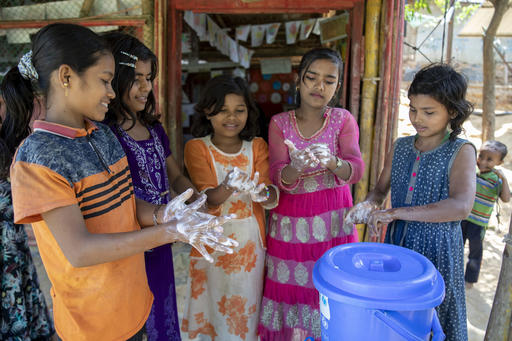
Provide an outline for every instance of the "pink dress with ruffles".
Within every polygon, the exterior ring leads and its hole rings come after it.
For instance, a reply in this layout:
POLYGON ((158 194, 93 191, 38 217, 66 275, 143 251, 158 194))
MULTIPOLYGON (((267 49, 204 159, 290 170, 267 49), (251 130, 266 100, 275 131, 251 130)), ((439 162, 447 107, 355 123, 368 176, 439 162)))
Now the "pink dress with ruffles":
POLYGON ((348 111, 340 108, 329 108, 324 115, 325 119, 323 126, 312 136, 308 138, 303 137, 297 127, 294 111, 281 113, 272 117, 269 130, 269 146, 270 178, 281 190, 279 205, 270 214, 267 236, 266 276, 264 286, 264 295, 260 312, 259 334, 262 341, 279 340, 303 340, 308 337, 312 337, 316 340, 320 340, 320 324, 319 297, 312 281, 312 272, 314 264, 326 250, 338 245, 358 241, 356 229, 352 226, 344 231, 343 224, 344 213, 353 205, 349 185, 357 182, 362 176, 364 165, 358 145, 359 131, 356 121, 348 111), (328 145, 332 153, 350 163, 352 170, 350 178, 344 181, 322 166, 306 170, 296 183, 286 186, 280 181, 282 169, 290 163, 287 146, 283 143, 285 139, 291 140, 298 149, 303 149, 314 143, 324 143, 328 145))

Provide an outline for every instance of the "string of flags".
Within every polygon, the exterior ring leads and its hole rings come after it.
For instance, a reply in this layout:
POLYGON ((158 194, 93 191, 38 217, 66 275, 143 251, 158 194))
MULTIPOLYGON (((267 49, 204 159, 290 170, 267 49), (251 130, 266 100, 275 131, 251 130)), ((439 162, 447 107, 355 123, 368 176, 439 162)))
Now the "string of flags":
MULTIPOLYGON (((252 47, 257 47, 262 45, 264 40, 266 44, 272 44, 275 40, 282 23, 278 22, 260 25, 247 25, 236 27, 235 35, 236 39, 232 38, 222 29, 205 13, 195 13, 191 11, 185 11, 184 16, 185 21, 196 33, 201 41, 209 41, 210 45, 216 48, 223 54, 229 57, 232 62, 241 64, 244 68, 250 68, 250 61, 255 51, 245 47, 238 43, 239 41, 248 42, 249 36, 251 36, 250 43, 252 47)), ((320 19, 314 18, 309 19, 286 22, 284 26, 286 31, 286 44, 293 44, 298 40, 305 40, 312 34, 320 35, 320 19)))

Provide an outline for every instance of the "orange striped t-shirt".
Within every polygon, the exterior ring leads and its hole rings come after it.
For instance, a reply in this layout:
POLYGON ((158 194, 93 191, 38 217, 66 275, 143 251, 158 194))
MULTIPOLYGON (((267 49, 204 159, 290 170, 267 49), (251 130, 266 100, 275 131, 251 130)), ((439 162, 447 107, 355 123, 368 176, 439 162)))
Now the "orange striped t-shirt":
POLYGON ((78 129, 36 120, 33 133, 18 148, 11 170, 11 177, 15 223, 32 223, 41 257, 52 285, 51 293, 53 301, 54 319, 57 332, 63 340, 126 340, 142 328, 149 314, 152 303, 152 295, 147 284, 143 253, 119 260, 93 266, 78 268, 73 267, 64 255, 41 215, 56 208, 77 204, 83 215, 87 229, 92 233, 114 233, 140 230, 136 217, 132 182, 126 157, 116 138, 107 126, 86 121, 86 129, 78 129))

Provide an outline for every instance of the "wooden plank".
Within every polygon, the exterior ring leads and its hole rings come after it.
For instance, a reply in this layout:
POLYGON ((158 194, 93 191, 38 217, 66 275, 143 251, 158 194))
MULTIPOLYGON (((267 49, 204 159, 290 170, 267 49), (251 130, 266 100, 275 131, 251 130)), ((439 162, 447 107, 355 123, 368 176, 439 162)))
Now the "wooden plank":
POLYGON ((167 34, 166 18, 167 10, 166 1, 154 1, 154 25, 155 29, 154 48, 154 52, 158 59, 158 73, 154 83, 154 87, 153 91, 156 99, 156 105, 155 112, 161 115, 161 122, 163 122, 167 116, 167 95, 166 91, 167 79, 166 80, 167 72, 167 63, 165 62, 167 57, 167 50, 165 45, 167 34))
POLYGON ((77 24, 89 27, 98 26, 143 26, 149 18, 145 16, 125 16, 121 17, 104 17, 91 19, 83 18, 73 18, 49 20, 18 20, 0 21, 0 29, 40 28, 53 23, 70 23, 77 24))
POLYGON ((182 168, 183 166, 183 140, 181 116, 181 61, 182 57, 181 48, 181 40, 183 16, 183 12, 176 10, 175 4, 175 0, 169 0, 167 19, 168 17, 167 46, 167 104, 167 112, 163 122, 165 128, 169 136, 172 152, 175 159, 182 168))
POLYGON ((317 13, 332 10, 348 9, 353 7, 355 3, 363 1, 361 0, 317 0, 313 1, 309 0, 254 0, 250 1, 246 0, 175 0, 174 2, 177 9, 182 10, 193 10, 196 12, 221 13, 296 13, 313 12, 317 13))
POLYGON ((357 121, 359 116, 361 79, 363 63, 362 60, 362 39, 363 29, 364 7, 362 3, 357 2, 351 12, 351 43, 350 47, 351 51, 350 62, 350 68, 346 68, 350 71, 350 93, 349 110, 357 121))
POLYGON ((79 17, 85 17, 89 16, 90 10, 92 9, 94 2, 94 0, 84 0, 79 15, 79 17))

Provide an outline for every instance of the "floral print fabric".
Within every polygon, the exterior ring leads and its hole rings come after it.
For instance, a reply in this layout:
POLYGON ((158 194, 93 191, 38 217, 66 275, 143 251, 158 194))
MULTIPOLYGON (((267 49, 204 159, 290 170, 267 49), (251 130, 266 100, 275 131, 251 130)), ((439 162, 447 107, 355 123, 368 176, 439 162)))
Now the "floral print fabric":
POLYGON ((43 294, 40 289, 36 271, 27 241, 27 236, 23 225, 14 224, 10 184, 7 180, 0 180, 0 218, 1 240, 0 248, 2 272, 1 283, 1 310, 0 339, 20 341, 31 340, 49 340, 54 333, 53 322, 49 314, 43 294))
MULTIPOLYGON (((187 332, 190 339, 201 340, 257 340, 257 326, 263 285, 264 251, 259 229, 259 225, 252 208, 252 202, 249 195, 233 195, 221 205, 220 214, 225 215, 232 213, 237 214, 237 219, 230 221, 223 225, 225 235, 237 240, 240 245, 235 249, 233 254, 213 253, 214 263, 210 264, 200 257, 191 255, 190 268, 188 305, 185 311, 182 323, 182 331, 187 332)), ((235 166, 252 175, 253 161, 252 142, 244 141, 240 152, 235 154, 227 154, 214 147, 209 136, 201 139, 206 144, 209 155, 214 161, 216 175, 218 183, 222 182, 231 169, 235 166)), ((195 178, 191 171, 191 179, 195 178)), ((208 161, 204 159, 205 165, 208 161)))

